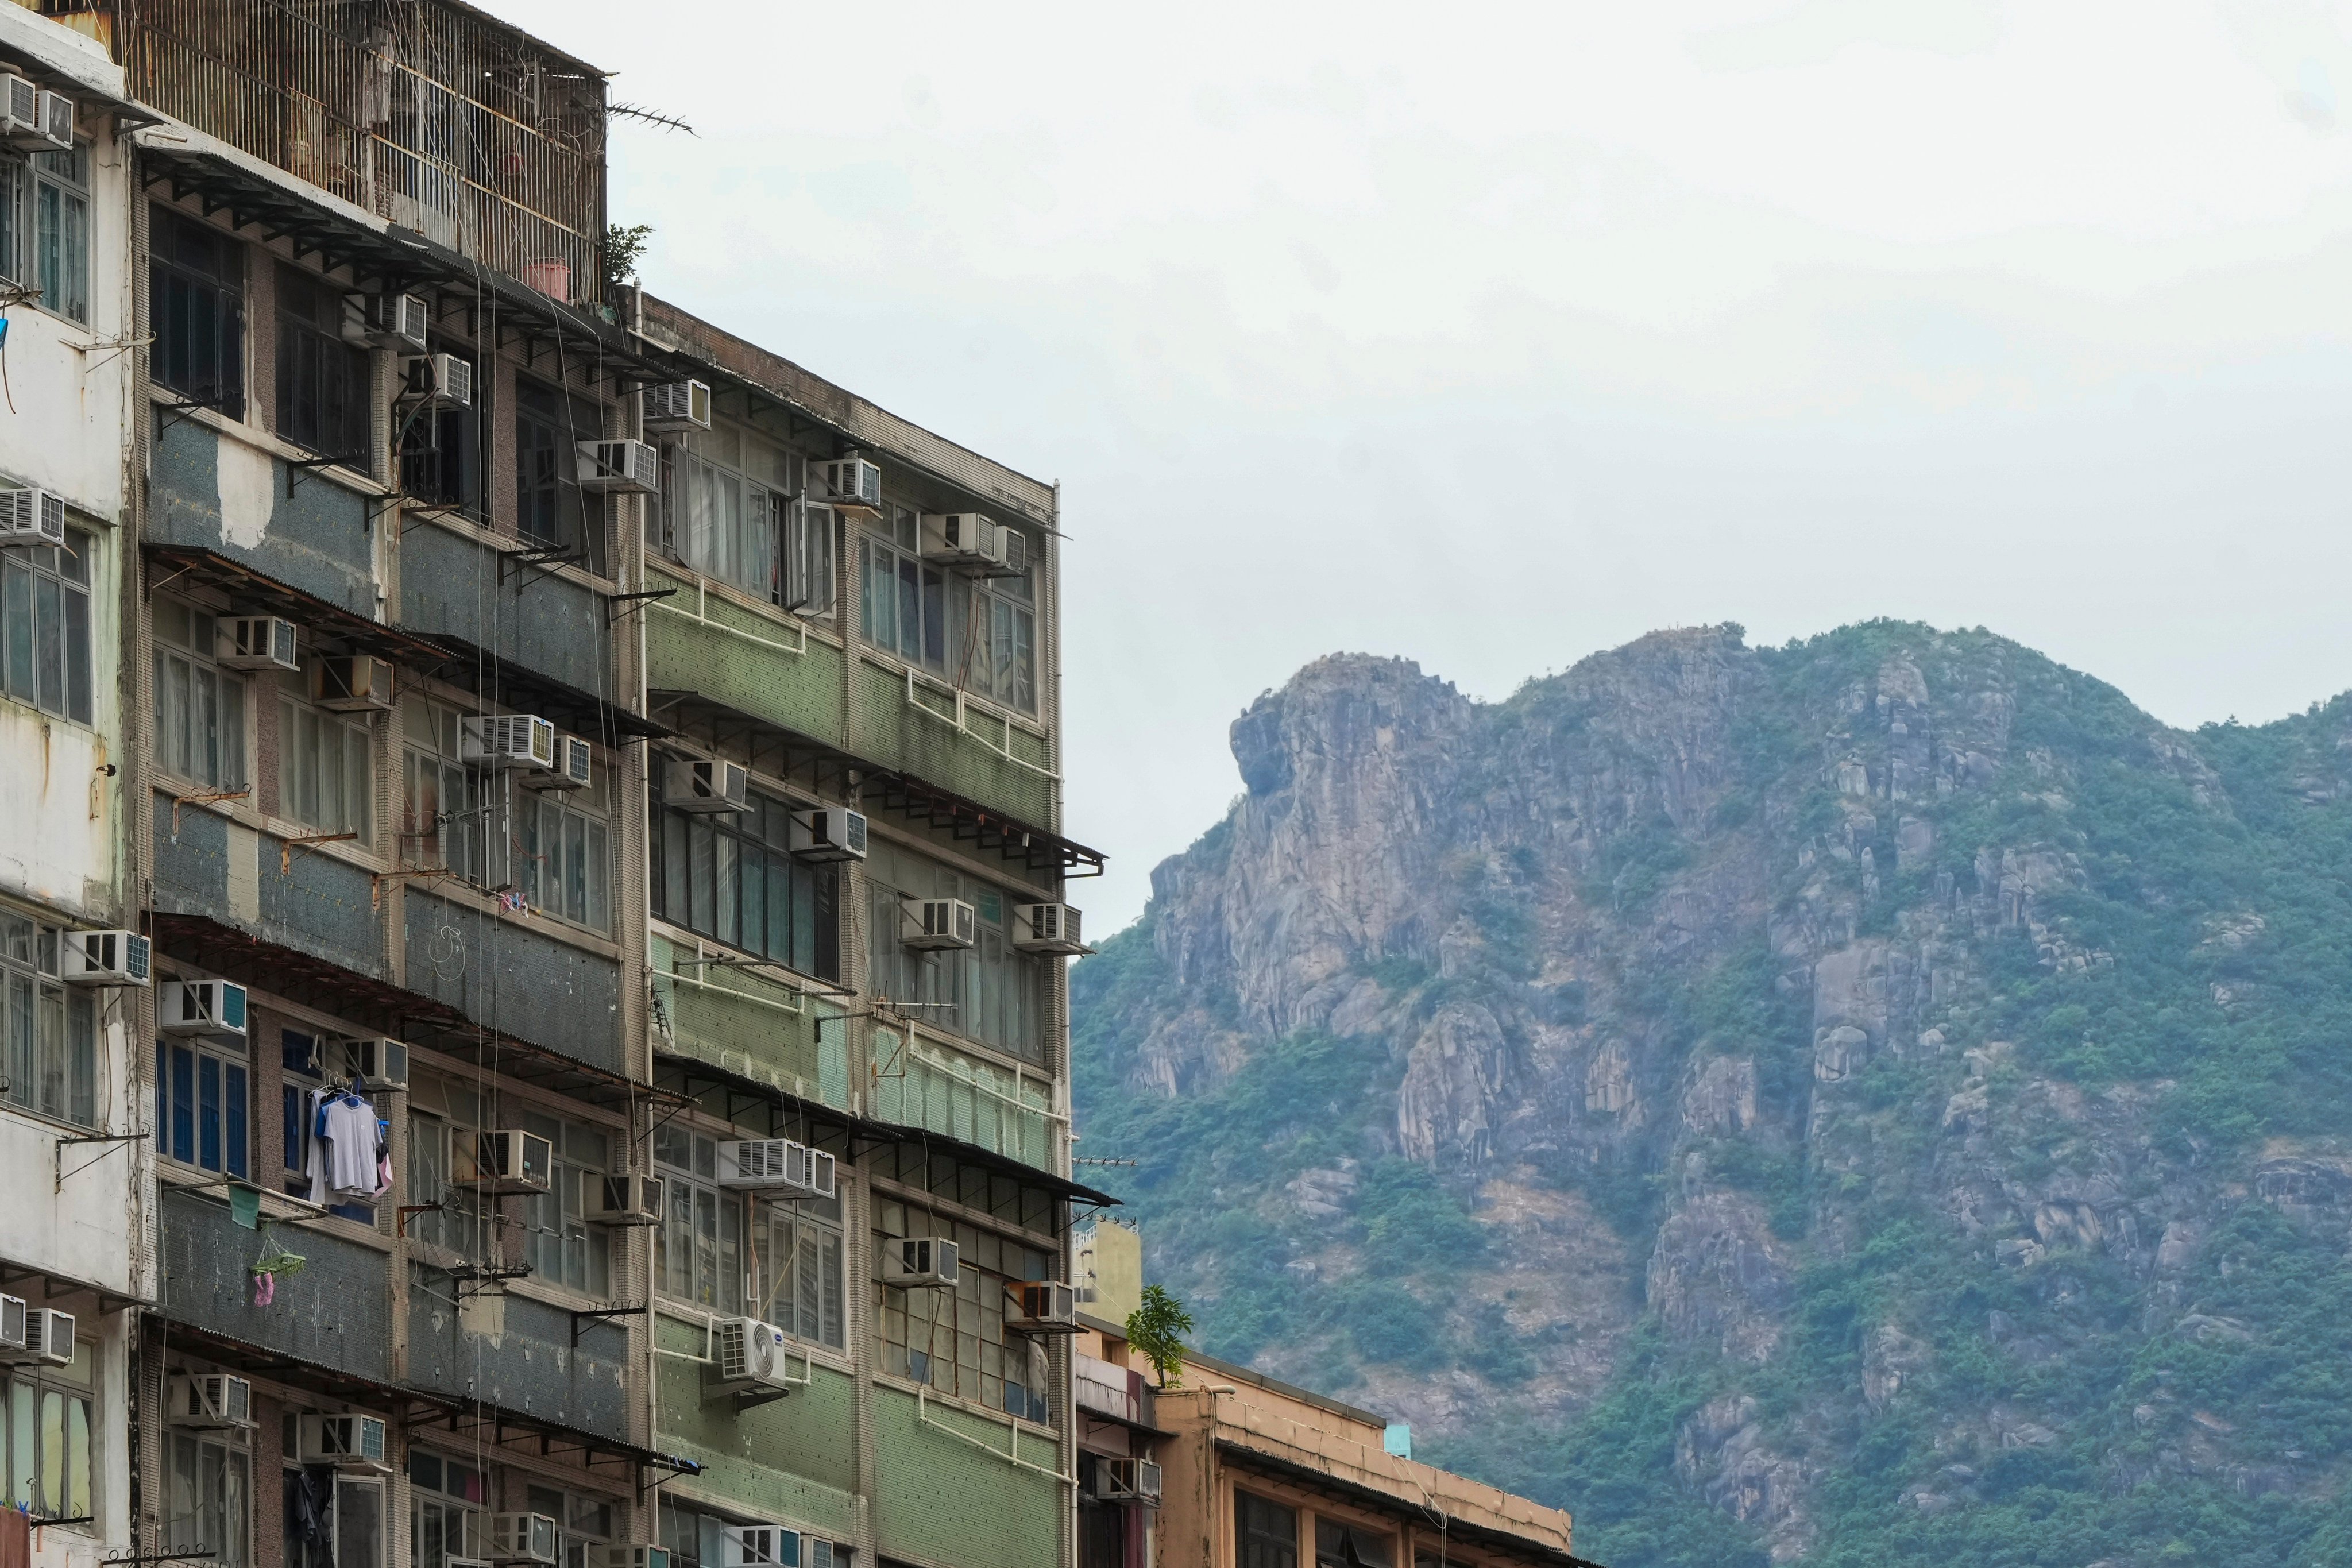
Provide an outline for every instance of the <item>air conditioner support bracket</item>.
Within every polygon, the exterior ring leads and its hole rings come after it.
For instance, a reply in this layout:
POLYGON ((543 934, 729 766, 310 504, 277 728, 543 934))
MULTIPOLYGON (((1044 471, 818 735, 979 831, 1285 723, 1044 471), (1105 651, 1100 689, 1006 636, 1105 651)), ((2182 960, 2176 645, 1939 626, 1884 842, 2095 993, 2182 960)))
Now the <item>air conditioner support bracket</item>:
POLYGON ((675 595, 679 590, 674 587, 665 589, 626 593, 618 593, 608 595, 607 622, 608 627, 623 616, 637 613, 644 607, 644 603, 663 599, 675 595), (640 601, 628 608, 613 608, 625 601, 640 601))
POLYGON ((571 1343, 575 1350, 578 1346, 583 1324, 593 1321, 604 1321, 629 1316, 640 1316, 647 1313, 648 1307, 641 1305, 589 1310, 577 1310, 570 1312, 571 1325, 571 1343))
POLYGON ((288 471, 287 485, 287 499, 290 500, 302 479, 311 471, 332 467, 345 466, 345 459, 323 457, 301 459, 281 458, 288 471))
POLYGON ((734 1406, 739 1413, 789 1397, 790 1391, 783 1389, 761 1389, 735 1393, 734 1406))
MULTIPOLYGON (((147 1139, 151 1134, 142 1132, 64 1136, 56 1140, 53 1153, 54 1176, 53 1190, 61 1194, 65 1172, 62 1165, 63 1154, 67 1146, 100 1143, 121 1145, 147 1139)), ((95 1158, 77 1166, 75 1173, 97 1163, 95 1158)))

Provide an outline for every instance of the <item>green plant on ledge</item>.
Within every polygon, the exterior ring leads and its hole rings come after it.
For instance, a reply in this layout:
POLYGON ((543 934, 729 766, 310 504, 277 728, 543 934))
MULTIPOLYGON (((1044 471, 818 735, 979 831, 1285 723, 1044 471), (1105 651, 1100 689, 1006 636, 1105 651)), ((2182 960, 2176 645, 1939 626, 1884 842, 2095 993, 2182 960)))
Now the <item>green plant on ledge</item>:
POLYGON ((1145 1286, 1139 1307, 1129 1315, 1125 1325, 1129 1344, 1150 1363, 1158 1377, 1158 1387, 1164 1391, 1181 1386, 1184 1347, 1181 1337, 1193 1330, 1193 1319, 1178 1300, 1159 1285, 1145 1286))

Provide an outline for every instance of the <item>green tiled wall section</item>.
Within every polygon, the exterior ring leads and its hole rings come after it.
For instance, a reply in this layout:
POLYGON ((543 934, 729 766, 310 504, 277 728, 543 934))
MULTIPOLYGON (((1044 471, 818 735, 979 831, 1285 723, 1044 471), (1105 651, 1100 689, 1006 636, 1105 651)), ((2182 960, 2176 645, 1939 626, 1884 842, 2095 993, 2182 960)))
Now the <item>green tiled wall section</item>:
POLYGON ((646 627, 648 688, 693 691, 732 709, 834 744, 841 744, 842 652, 816 637, 802 646, 797 629, 739 605, 717 594, 703 595, 693 577, 672 575, 649 560, 646 574, 648 589, 677 588, 670 599, 651 601, 646 627))
POLYGON ((820 1042, 816 1021, 840 1016, 839 1006, 810 997, 795 998, 791 991, 751 972, 720 966, 677 965, 678 947, 657 935, 649 943, 655 998, 671 1035, 663 1047, 802 1098, 848 1110, 847 1029, 837 1025, 824 1029, 820 1042))
MULTIPOLYGON (((693 1489, 754 1519, 798 1525, 845 1539, 853 1535, 856 1458, 854 1382, 848 1375, 821 1364, 809 1368, 810 1386, 795 1388, 788 1396, 739 1412, 730 1394, 705 1397, 705 1366, 667 1353, 656 1357, 656 1449, 696 1460, 705 1467, 693 1489)), ((705 1333, 700 1324, 657 1314, 656 1341, 662 1350, 694 1356, 705 1354, 705 1333)))
MULTIPOLYGON (((1012 1430, 1006 1423, 981 1416, 886 1385, 876 1388, 876 1524, 880 1552, 950 1563, 987 1564, 989 1568, 1054 1568, 1058 1555, 1056 1521, 1064 1505, 1063 1488, 1052 1476, 1011 1463, 1012 1430)), ((1046 1437, 1024 1433, 1019 1441, 1020 1459, 1050 1471, 1059 1465, 1055 1448, 1046 1437)))
POLYGON ((909 1045, 898 1031, 876 1029, 871 1048, 874 1061, 881 1068, 874 1089, 874 1114, 880 1120, 951 1136, 1049 1171, 1057 1170, 1048 1082, 1034 1076, 1018 1079, 1013 1073, 918 1034, 909 1045))
POLYGON ((1026 731, 984 714, 976 706, 967 705, 963 730, 955 724, 953 695, 918 680, 910 701, 907 677, 861 660, 854 685, 854 710, 847 750, 1044 827, 1056 828, 1055 783, 1044 770, 1050 764, 1045 743, 1026 731))

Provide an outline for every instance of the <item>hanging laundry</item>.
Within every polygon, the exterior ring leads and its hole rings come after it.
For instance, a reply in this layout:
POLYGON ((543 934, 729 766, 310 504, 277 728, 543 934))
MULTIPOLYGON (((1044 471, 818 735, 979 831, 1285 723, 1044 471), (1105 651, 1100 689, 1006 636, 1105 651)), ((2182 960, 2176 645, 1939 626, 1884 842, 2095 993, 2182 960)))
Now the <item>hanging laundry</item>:
POLYGON ((353 1089, 322 1089, 311 1092, 312 1141, 306 1172, 309 1201, 324 1205, 373 1204, 390 1187, 388 1136, 372 1104, 353 1089))

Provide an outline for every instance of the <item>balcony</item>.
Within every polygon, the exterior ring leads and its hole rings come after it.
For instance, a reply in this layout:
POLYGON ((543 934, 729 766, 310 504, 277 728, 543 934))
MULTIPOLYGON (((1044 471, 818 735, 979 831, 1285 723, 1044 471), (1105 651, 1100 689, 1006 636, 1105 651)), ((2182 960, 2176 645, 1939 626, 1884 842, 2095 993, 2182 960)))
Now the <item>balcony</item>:
POLYGON ((1081 1412, 1131 1426, 1154 1427, 1152 1393, 1141 1373, 1080 1352, 1073 1355, 1074 1400, 1081 1412))

